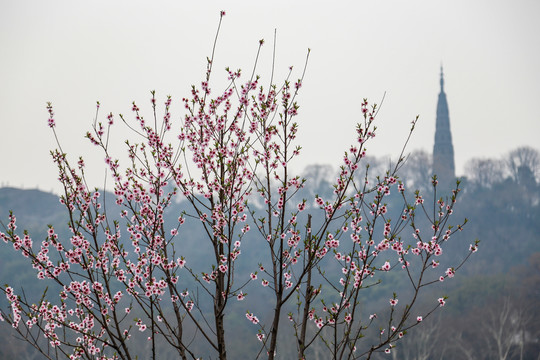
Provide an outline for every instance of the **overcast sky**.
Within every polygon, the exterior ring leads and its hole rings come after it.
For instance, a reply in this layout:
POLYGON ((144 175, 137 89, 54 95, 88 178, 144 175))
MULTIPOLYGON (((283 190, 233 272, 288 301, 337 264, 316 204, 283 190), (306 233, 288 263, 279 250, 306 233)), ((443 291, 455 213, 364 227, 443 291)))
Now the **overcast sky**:
MULTIPOLYGON (((149 114, 149 90, 156 90, 160 103, 170 94, 177 106, 173 108, 173 119, 184 115, 179 100, 188 95, 191 84, 200 83, 204 74, 206 57, 210 52, 221 9, 226 11, 216 55, 215 78, 225 76, 224 67, 251 69, 260 38, 267 40, 259 67, 263 76, 268 75, 273 33, 277 29, 277 76, 284 76, 290 64, 295 66, 295 78, 299 77, 308 47, 312 50, 300 98, 300 134, 297 141, 304 147, 302 164, 319 163, 338 164, 346 146, 350 141, 362 98, 377 102, 387 93, 378 120, 379 133, 368 149, 371 156, 398 155, 412 119, 419 115, 420 121, 408 149, 432 151, 440 67, 443 63, 458 176, 463 173, 463 165, 472 157, 499 157, 522 144, 540 148, 540 0, 470 0, 286 1, 144 1, 0 0, 0 182, 4 185, 45 190, 58 189, 56 171, 48 152, 55 147, 54 138, 47 126, 46 101, 54 102, 57 128, 64 150, 76 159, 79 154, 100 163, 103 158, 83 137, 93 120, 96 100, 102 102, 101 121, 110 112, 129 115, 133 99, 149 114)), ((103 174, 100 169, 89 180, 99 182, 103 174)))

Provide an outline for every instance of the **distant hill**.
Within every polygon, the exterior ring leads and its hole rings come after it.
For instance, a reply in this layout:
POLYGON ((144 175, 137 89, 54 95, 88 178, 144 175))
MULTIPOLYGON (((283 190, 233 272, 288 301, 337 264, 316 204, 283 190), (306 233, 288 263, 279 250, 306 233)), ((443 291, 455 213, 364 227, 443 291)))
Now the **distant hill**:
MULTIPOLYGON (((483 309, 490 309, 509 299, 519 307, 523 306, 519 298, 527 299, 536 309, 538 298, 527 292, 535 289, 528 284, 539 284, 540 254, 540 236, 540 187, 536 182, 526 183, 508 178, 488 184, 484 184, 465 179, 452 223, 460 222, 466 216, 470 221, 463 232, 455 234, 448 243, 444 256, 447 260, 461 258, 468 247, 477 238, 481 240, 480 249, 456 276, 460 281, 445 281, 450 298, 446 317, 440 319, 457 334, 465 334, 465 330, 474 325, 452 320, 469 317, 463 313, 467 311, 473 314, 483 309)), ((37 246, 46 234, 47 224, 53 224, 61 239, 69 243, 70 234, 67 230, 67 212, 56 195, 38 190, 26 190, 7 187, 0 189, 0 221, 6 224, 10 209, 17 216, 18 231, 28 230, 37 246)), ((12 250, 11 246, 0 241, 0 284, 7 282, 17 288, 24 287, 30 297, 36 297, 41 293, 43 285, 37 281, 35 272, 24 258, 12 250)), ((197 220, 189 217, 179 233, 177 250, 179 255, 185 256, 198 272, 205 270, 205 259, 212 254, 197 220)), ((308 179, 307 186, 297 194, 298 198, 305 198, 308 209, 299 216, 299 223, 303 223, 308 213, 314 214, 313 221, 317 222, 321 212, 313 203, 315 193, 327 199, 331 198, 332 169, 322 166, 313 166, 303 175, 308 179)), ((263 254, 267 251, 265 243, 257 238, 258 234, 254 231, 243 240, 242 251, 248 254, 263 254)), ((187 202, 172 201, 165 214, 165 226, 175 223, 182 212, 189 209, 187 202)), ((247 256, 237 263, 238 278, 247 278, 260 261, 258 256, 247 256)), ((120 210, 114 203, 114 194, 107 193, 105 197, 108 215, 119 221, 121 230, 125 236, 125 220, 118 216, 120 210)), ((389 204, 389 215, 395 220, 402 212, 400 195, 396 190, 386 200, 389 204)), ((374 303, 388 288, 382 286, 370 293, 370 303, 374 303)), ((535 341, 540 339, 540 326, 535 326, 530 335, 535 341)), ((271 305, 266 298, 257 298, 262 311, 271 305)), ((10 334, 10 329, 0 326, 0 334, 10 334)), ((446 355, 445 359, 457 359, 461 355, 446 355)), ((15 349, 23 343, 15 342, 9 347, 15 349)), ((410 234, 407 228, 401 235, 407 238, 410 234)), ((6 307, 5 298, 0 299, 0 306, 6 307)), ((426 198, 427 211, 430 205, 429 194, 426 198)), ((531 343, 529 352, 533 354, 536 350, 531 343)), ((0 360, 5 355, 0 349, 0 360)), ((397 285, 390 281, 389 287, 397 285)), ((515 336, 514 331, 507 336, 515 336)), ((252 297, 260 296, 253 292, 252 297)), ((431 189, 428 184, 424 189, 431 189)))
POLYGON ((0 189, 0 220, 4 222, 8 219, 9 211, 13 211, 17 218, 17 222, 26 228, 38 230, 46 228, 47 224, 59 223, 65 217, 64 208, 59 202, 58 196, 51 193, 44 192, 36 189, 28 190, 5 187, 0 189))

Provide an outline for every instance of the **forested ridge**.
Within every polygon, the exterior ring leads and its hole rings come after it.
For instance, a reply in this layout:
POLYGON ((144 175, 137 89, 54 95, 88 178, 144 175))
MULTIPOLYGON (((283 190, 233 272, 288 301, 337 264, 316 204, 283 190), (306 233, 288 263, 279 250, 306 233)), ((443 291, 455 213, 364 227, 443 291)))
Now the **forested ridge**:
MULTIPOLYGON (((381 358, 406 359, 540 359, 540 313, 536 310, 540 304, 540 157, 535 149, 525 147, 514 150, 501 159, 471 159, 466 166, 466 176, 461 178, 461 196, 456 207, 456 219, 467 218, 468 222, 462 231, 453 236, 445 255, 451 259, 476 239, 481 240, 479 250, 456 274, 456 282, 449 278, 440 284, 449 297, 445 308, 421 325, 411 330, 414 336, 407 336, 390 355, 381 354, 381 358)), ((25 190, 0 187, 0 220, 6 224, 10 210, 17 215, 18 231, 28 230, 36 243, 46 236, 47 224, 53 224, 61 237, 69 238, 69 232, 60 230, 67 221, 65 212, 56 195, 36 190, 25 190)), ((2 241, 0 245, 0 284, 9 283, 15 288, 24 285, 26 297, 38 299, 44 288, 28 261, 2 241)), ((410 155, 399 174, 407 188, 418 188, 426 197, 426 205, 434 198, 431 178, 430 155, 417 150, 410 155)), ((332 182, 336 169, 323 165, 310 165, 302 173, 307 185, 295 196, 308 199, 307 205, 317 211, 312 201, 316 195, 323 196, 332 190, 332 182)), ((26 343, 15 339, 11 330, 5 323, 0 323, 0 332, 4 340, 0 352, 0 359, 16 358, 41 359, 26 343)), ((200 235, 185 225, 181 232, 182 246, 191 249, 189 259, 191 263, 203 262, 207 255, 204 246, 199 246, 200 235)), ((370 158, 370 174, 383 174, 391 161, 387 159, 370 158)), ((383 288, 370 293, 369 305, 375 309, 378 303, 387 303, 383 288)), ((247 333, 243 310, 239 308, 238 313, 229 315, 238 317, 238 328, 233 330, 236 335, 247 333)), ((239 272, 248 274, 257 264, 257 259, 248 259, 240 264, 239 272)), ((168 210, 168 216, 175 220, 185 204, 176 201, 168 210)), ((115 210, 113 194, 105 193, 104 205, 115 210)), ((439 189, 435 198, 448 196, 449 190, 439 189)), ((265 299, 261 297, 259 313, 264 311, 265 299)), ((242 336, 235 336, 241 349, 242 336)), ((6 299, 0 299, 0 305, 6 307, 6 299)), ((49 291, 56 291, 52 283, 49 291)), ((245 246, 258 246, 255 242, 245 246)))

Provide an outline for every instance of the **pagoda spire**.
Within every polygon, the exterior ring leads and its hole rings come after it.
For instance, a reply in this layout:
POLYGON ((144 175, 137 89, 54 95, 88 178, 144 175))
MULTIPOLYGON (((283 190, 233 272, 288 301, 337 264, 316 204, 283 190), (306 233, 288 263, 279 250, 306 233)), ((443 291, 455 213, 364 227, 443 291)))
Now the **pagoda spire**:
POLYGON ((444 89, 444 81, 443 68, 441 64, 440 81, 440 92, 438 98, 436 118, 436 124, 435 139, 433 151, 433 173, 436 174, 439 181, 439 185, 444 188, 447 189, 454 184, 455 178, 454 152, 453 148, 448 106, 446 95, 444 89))
POLYGON ((441 93, 445 92, 444 91, 444 82, 443 71, 443 67, 441 63, 440 72, 440 83, 441 93))

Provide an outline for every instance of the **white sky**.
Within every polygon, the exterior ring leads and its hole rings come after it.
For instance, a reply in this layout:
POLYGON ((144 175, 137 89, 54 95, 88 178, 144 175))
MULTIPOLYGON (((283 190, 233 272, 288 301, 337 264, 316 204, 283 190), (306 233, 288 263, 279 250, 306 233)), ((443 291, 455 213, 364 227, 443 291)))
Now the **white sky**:
MULTIPOLYGON (((101 102, 101 121, 109 111, 130 116, 133 99, 150 115, 149 91, 155 89, 162 104, 166 95, 173 95, 173 119, 184 115, 179 100, 189 94, 191 84, 198 84, 203 79, 206 58, 210 52, 221 9, 226 10, 218 47, 214 78, 221 76, 223 67, 251 69, 259 39, 266 39, 260 73, 267 75, 274 27, 278 31, 277 76, 285 74, 289 65, 295 65, 295 80, 300 74, 308 47, 312 49, 306 77, 300 98, 300 135, 298 139, 304 150, 302 163, 339 163, 346 145, 350 144, 362 97, 378 103, 386 91, 386 98, 378 118, 379 131, 374 143, 368 147, 371 156, 398 155, 412 119, 420 114, 420 121, 409 148, 432 150, 434 136, 436 103, 439 90, 439 67, 443 62, 458 175, 462 174, 464 162, 473 157, 499 157, 522 144, 540 148, 540 118, 540 0, 475 0, 283 1, 80 1, 0 0, 0 153, 1 159, 0 182, 4 185, 45 190, 58 189, 56 171, 48 152, 56 145, 47 124, 46 101, 52 101, 55 107, 58 132, 65 151, 75 158, 82 153, 91 162, 95 149, 83 137, 93 121, 96 99, 101 102)), ((103 174, 100 169, 89 181, 101 182, 103 174)), ((104 156, 98 153, 94 160, 100 164, 104 156)))

